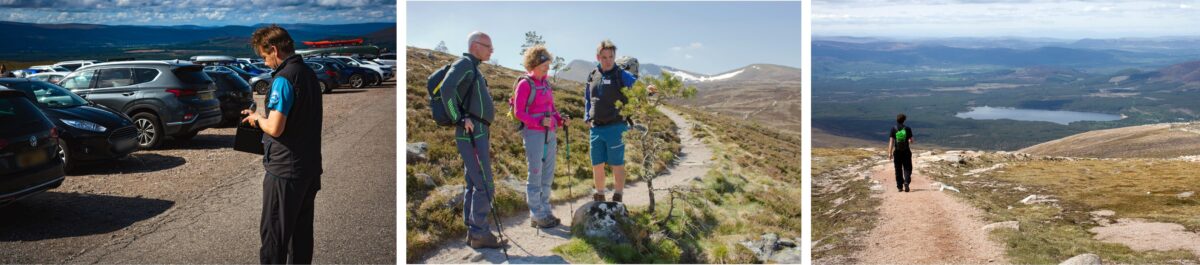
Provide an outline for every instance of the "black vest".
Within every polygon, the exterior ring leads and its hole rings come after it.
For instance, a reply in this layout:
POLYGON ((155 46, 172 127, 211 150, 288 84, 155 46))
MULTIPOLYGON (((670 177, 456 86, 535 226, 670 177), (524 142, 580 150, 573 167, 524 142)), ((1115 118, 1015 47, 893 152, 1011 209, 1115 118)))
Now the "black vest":
MULTIPOLYGON (((293 55, 284 60, 274 71, 272 78, 283 77, 291 84, 294 102, 286 118, 284 132, 278 137, 273 137, 264 133, 263 140, 265 153, 263 159, 264 167, 267 172, 278 177, 287 178, 314 179, 319 178, 322 173, 321 136, 323 114, 322 93, 319 84, 319 80, 311 68, 305 64, 301 56, 293 55)), ((266 107, 271 95, 268 95, 264 101, 266 107)))
POLYGON ((633 84, 625 84, 623 73, 619 66, 614 65, 609 71, 601 71, 598 66, 589 77, 588 83, 585 88, 589 90, 590 96, 591 108, 587 110, 595 126, 600 126, 624 122, 625 119, 617 108, 615 103, 619 101, 625 103, 629 102, 627 98, 621 91, 622 88, 633 84), (609 81, 609 84, 604 84, 605 79, 609 81))

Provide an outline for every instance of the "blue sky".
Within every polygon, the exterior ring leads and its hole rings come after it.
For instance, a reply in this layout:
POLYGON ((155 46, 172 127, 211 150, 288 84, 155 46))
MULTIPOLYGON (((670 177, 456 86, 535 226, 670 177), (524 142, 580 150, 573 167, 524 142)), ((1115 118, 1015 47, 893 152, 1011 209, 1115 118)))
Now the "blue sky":
POLYGON ((197 25, 204 26, 249 25, 264 23, 278 23, 339 24, 396 21, 396 0, 171 0, 161 1, 139 0, 0 0, 0 21, 9 21, 31 23, 75 23, 117 25, 197 25))
POLYGON ((1200 34, 1200 0, 1146 1, 1113 0, 1101 1, 975 0, 891 1, 877 0, 816 0, 811 5, 813 36, 940 37, 1035 37, 1068 39, 1179 36, 1200 34))
POLYGON ((521 69, 519 52, 526 31, 535 31, 542 36, 551 52, 568 60, 576 59, 595 61, 595 48, 602 39, 611 39, 618 47, 618 56, 635 56, 641 62, 671 66, 704 74, 715 74, 755 63, 770 63, 800 68, 801 61, 801 2, 407 2, 407 45, 431 49, 443 40, 451 53, 460 54, 466 51, 468 34, 476 29, 491 35, 495 49, 493 57, 506 67, 521 69))

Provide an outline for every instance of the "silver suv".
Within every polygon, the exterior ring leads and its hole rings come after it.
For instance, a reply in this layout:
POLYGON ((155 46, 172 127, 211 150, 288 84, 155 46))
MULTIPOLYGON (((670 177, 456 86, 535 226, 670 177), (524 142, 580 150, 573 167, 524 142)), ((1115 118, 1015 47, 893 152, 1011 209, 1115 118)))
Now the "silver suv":
POLYGON ((143 150, 157 147, 166 135, 179 140, 189 140, 202 130, 216 126, 221 120, 220 102, 213 96, 216 90, 214 82, 204 73, 202 65, 196 65, 183 61, 174 60, 170 61, 132 61, 101 63, 81 67, 67 76, 60 82, 61 86, 91 101, 126 114, 132 119, 139 132, 138 143, 143 150))

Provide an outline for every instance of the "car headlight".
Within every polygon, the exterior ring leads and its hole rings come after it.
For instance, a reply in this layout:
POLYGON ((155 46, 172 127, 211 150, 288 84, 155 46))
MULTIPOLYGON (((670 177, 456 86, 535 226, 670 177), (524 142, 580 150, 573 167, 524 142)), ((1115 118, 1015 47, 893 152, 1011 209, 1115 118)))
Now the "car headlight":
POLYGON ((105 132, 107 128, 103 126, 88 121, 78 120, 60 119, 67 125, 79 129, 96 132, 105 132))

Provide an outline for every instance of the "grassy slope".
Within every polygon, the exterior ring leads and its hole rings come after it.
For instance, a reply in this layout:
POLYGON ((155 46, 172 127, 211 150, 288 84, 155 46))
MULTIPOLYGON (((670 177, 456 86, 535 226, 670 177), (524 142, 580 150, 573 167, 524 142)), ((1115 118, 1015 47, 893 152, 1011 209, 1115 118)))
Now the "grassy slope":
POLYGON ((1200 155, 1200 123, 1174 123, 1172 124, 1155 124, 1094 131, 1078 134, 1036 145, 1020 150, 1022 152, 1040 155, 1105 158, 1170 158, 1189 155, 1200 155))
MULTIPOLYGON (((429 174, 440 187, 464 184, 462 162, 452 142, 454 128, 437 126, 430 117, 425 85, 429 74, 452 62, 457 56, 412 47, 408 47, 406 96, 407 138, 409 143, 425 142, 429 144, 428 161, 416 162, 410 161, 406 167, 407 199, 407 261, 414 262, 445 240, 461 237, 466 231, 462 223, 462 204, 446 206, 451 198, 437 194, 436 187, 429 187, 417 174, 429 174)), ((479 68, 487 78, 497 111, 491 142, 493 169, 497 182, 496 206, 502 215, 525 214, 526 205, 523 196, 499 182, 510 176, 522 184, 526 178, 527 169, 522 141, 516 130, 516 123, 504 116, 508 113, 507 101, 512 91, 512 85, 520 71, 484 64, 479 68)), ((570 122, 571 140, 571 161, 566 161, 565 143, 560 142, 560 150, 552 202, 583 196, 591 189, 591 176, 586 139, 587 128, 581 121, 570 122)), ((573 117, 583 117, 582 84, 560 80, 556 86, 556 103, 560 111, 573 117)), ((660 114, 638 122, 648 122, 653 130, 674 131, 674 124, 660 114)), ((641 160, 634 155, 640 153, 640 147, 631 143, 627 152, 630 174, 640 171, 641 160)), ((679 150, 679 139, 674 135, 668 135, 666 140, 670 143, 663 155, 670 157, 679 150)), ((667 166, 659 162, 654 168, 661 171, 667 166)))
MULTIPOLYGON (((857 171, 845 169, 867 166, 872 160, 881 157, 882 152, 859 149, 844 149, 814 148, 812 156, 813 192, 812 196, 813 232, 813 262, 818 263, 854 263, 850 259, 855 252, 863 248, 859 239, 874 227, 880 199, 871 197, 868 181, 860 177, 857 171)), ((869 170, 868 166, 860 170, 869 170)))
POLYGON ((1089 212, 1104 209, 1116 211, 1116 218, 1141 218, 1154 221, 1178 223, 1184 225, 1188 231, 1200 231, 1200 220, 1196 220, 1196 213, 1200 211, 1200 201, 1194 198, 1180 199, 1173 196, 1181 192, 1200 190, 1200 178, 1196 178, 1197 163, 1156 159, 1117 159, 1113 160, 1073 159, 1064 160, 1035 157, 1028 159, 1004 155, 990 154, 969 161, 966 167, 942 165, 934 170, 933 178, 964 190, 958 194, 986 213, 984 218, 990 222, 1020 221, 1020 231, 997 230, 992 234, 1005 242, 1010 262, 1024 264, 1057 263, 1078 254, 1093 253, 1100 255, 1105 262, 1143 264, 1197 262, 1198 258, 1182 250, 1162 252, 1158 251, 1136 252, 1123 245, 1096 241, 1087 230, 1099 224, 1090 217, 1089 212), (1029 194, 1050 195, 1061 200, 1057 207, 1048 205, 1025 205, 1017 202, 1029 194), (968 170, 990 167, 997 163, 1008 163, 1002 169, 972 176, 963 176, 968 170))
POLYGON ((776 233, 782 238, 798 238, 801 227, 800 190, 800 136, 762 127, 748 121, 682 108, 675 108, 701 125, 693 131, 713 148, 715 160, 712 169, 697 182, 693 182, 693 191, 681 194, 675 204, 674 217, 662 227, 652 224, 666 216, 669 205, 662 201, 652 216, 642 207, 631 209, 638 228, 649 233, 662 233, 664 239, 654 240, 637 248, 629 249, 600 245, 579 238, 559 247, 555 250, 572 262, 673 263, 754 263, 754 256, 737 242, 755 238, 764 233, 776 233))

